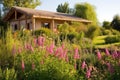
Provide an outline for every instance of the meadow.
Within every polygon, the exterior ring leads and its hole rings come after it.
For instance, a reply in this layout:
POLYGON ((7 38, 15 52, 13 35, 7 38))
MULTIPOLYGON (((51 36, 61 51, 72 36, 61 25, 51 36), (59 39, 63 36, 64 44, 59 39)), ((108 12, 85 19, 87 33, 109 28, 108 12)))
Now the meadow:
MULTIPOLYGON (((64 32, 65 29, 58 29, 61 30, 61 33, 55 32, 57 33, 52 33, 52 31, 42 28, 44 29, 38 30, 40 31, 31 32, 27 30, 22 30, 12 33, 12 31, 8 29, 6 32, 4 37, 1 37, 0 42, 0 79, 3 80, 119 80, 120 78, 120 54, 119 47, 115 46, 108 47, 104 48, 94 48, 94 45, 91 40, 89 40, 86 38, 84 38, 84 34, 80 33, 76 39, 73 34, 68 36, 68 35, 67 31, 64 32), (64 33, 66 35, 63 35, 63 31, 64 33)), ((106 37, 102 37, 102 39, 104 38, 106 37)), ((96 38, 96 40, 100 40, 98 39, 96 38)), ((66 24, 63 25, 66 26, 66 24)), ((103 42, 105 41, 100 41, 103 42)))

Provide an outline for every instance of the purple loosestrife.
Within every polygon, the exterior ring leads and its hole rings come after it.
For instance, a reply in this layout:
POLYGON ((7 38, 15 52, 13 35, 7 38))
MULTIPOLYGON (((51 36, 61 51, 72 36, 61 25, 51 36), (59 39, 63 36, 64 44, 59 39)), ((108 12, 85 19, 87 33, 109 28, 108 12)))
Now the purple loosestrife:
POLYGON ((56 57, 63 53, 63 51, 62 47, 58 47, 55 52, 55 55, 56 57))
POLYGON ((86 78, 90 78, 91 74, 91 70, 89 70, 91 69, 87 70, 86 74, 86 78))
POLYGON ((113 59, 114 58, 118 58, 118 54, 117 51, 114 51, 112 54, 113 59))
POLYGON ((78 52, 78 48, 75 48, 74 57, 74 59, 79 59, 79 57, 80 57, 78 52))
POLYGON ((22 48, 20 46, 18 49, 18 53, 21 53, 22 52, 22 48))
POLYGON ((108 49, 106 47, 105 52, 108 57, 110 54, 108 49))
POLYGON ((45 38, 41 36, 39 36, 37 40, 38 45, 43 47, 44 46, 45 38))
POLYGON ((81 69, 82 68, 83 69, 87 66, 84 60, 82 63, 81 69))
POLYGON ((37 44, 37 38, 34 38, 33 42, 34 42, 36 48, 37 44))
POLYGON ((22 71, 24 71, 25 67, 25 66, 23 59, 21 65, 22 71))
POLYGON ((30 51, 34 52, 34 47, 33 49, 32 45, 30 45, 30 51))
POLYGON ((98 50, 97 55, 98 59, 100 60, 102 57, 100 52, 98 50))
POLYGON ((106 63, 106 64, 108 68, 108 70, 111 74, 114 73, 114 69, 112 65, 110 63, 106 63))
POLYGON ((51 54, 53 54, 55 45, 54 44, 53 42, 51 45, 46 47, 46 50, 51 54))

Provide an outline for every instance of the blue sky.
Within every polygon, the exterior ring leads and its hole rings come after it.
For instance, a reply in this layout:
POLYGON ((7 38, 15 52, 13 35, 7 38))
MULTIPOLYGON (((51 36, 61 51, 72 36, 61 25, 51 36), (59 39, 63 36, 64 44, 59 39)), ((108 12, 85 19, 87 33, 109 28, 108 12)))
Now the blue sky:
POLYGON ((95 10, 96 8, 97 17, 100 22, 103 22, 104 20, 111 21, 113 19, 114 15, 119 14, 120 16, 120 0, 39 0, 43 3, 41 5, 36 8, 37 9, 50 11, 54 11, 55 12, 58 5, 65 2, 68 2, 70 7, 73 8, 76 3, 87 2, 95 6, 96 7, 95 10))

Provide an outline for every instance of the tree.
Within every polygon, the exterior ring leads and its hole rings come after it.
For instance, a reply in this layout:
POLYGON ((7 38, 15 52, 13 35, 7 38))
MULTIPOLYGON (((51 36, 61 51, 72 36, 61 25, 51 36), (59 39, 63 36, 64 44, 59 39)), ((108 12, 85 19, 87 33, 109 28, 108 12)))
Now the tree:
POLYGON ((75 7, 76 13, 75 11, 75 16, 76 16, 86 19, 93 21, 93 24, 97 24, 98 20, 96 14, 94 6, 88 3, 82 3, 80 4, 76 4, 75 7))
POLYGON ((57 10, 56 8, 57 12, 68 13, 69 13, 69 4, 66 2, 63 4, 58 5, 57 10))
POLYGON ((108 21, 104 21, 102 27, 106 29, 111 29, 112 28, 110 24, 112 23, 108 21))
POLYGON ((7 11, 13 6, 25 7, 30 8, 34 8, 39 5, 40 5, 40 0, 3 0, 4 11, 7 11))
POLYGON ((117 30, 120 31, 120 16, 119 15, 115 15, 111 23, 112 28, 117 30))

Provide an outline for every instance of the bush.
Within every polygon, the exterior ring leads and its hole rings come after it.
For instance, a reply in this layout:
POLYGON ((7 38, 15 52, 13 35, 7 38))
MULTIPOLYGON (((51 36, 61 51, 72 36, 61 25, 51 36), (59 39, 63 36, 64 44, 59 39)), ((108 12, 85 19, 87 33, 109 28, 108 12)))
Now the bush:
POLYGON ((107 44, 111 43, 120 42, 120 36, 116 36, 118 35, 114 36, 109 36, 105 38, 105 43, 107 44))
POLYGON ((87 37, 92 39, 97 36, 101 35, 101 31, 99 27, 95 25, 90 25, 88 28, 88 32, 87 30, 86 35, 87 37))
POLYGON ((67 34, 67 38, 70 42, 74 42, 72 41, 77 38, 78 34, 77 32, 69 32, 71 33, 67 34))

